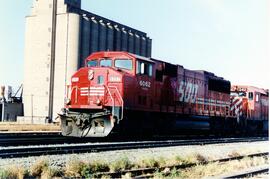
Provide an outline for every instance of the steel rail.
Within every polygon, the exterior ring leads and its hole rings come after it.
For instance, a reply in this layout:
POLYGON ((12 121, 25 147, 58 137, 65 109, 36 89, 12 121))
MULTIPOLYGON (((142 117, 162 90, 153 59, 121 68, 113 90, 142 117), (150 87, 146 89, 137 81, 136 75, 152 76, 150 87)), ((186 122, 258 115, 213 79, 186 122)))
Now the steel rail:
MULTIPOLYGON (((120 178, 124 175, 128 173, 131 174, 132 179, 133 178, 147 178, 154 177, 153 173, 157 171, 163 171, 167 168, 171 170, 174 168, 177 169, 184 169, 196 166, 197 165, 205 165, 210 163, 219 162, 226 162, 234 160, 240 160, 246 157, 256 157, 267 156, 269 155, 268 151, 263 153, 258 153, 240 156, 234 157, 224 158, 215 160, 199 162, 195 163, 184 164, 167 166, 160 167, 142 168, 129 170, 125 170, 116 172, 102 172, 94 174, 93 173, 93 177, 98 178, 99 178, 105 175, 105 176, 109 176, 113 178, 120 178)), ((259 169, 235 175, 231 175, 226 177, 217 177, 220 178, 239 178, 251 175, 252 174, 256 174, 265 172, 269 171, 264 168, 259 168, 259 169)))
POLYGON ((13 158, 33 156, 48 155, 60 154, 83 153, 97 152, 108 151, 120 150, 131 149, 141 149, 145 148, 166 147, 178 146, 189 145, 196 145, 219 144, 229 143, 246 142, 250 142, 265 141, 269 138, 254 138, 250 139, 242 138, 225 138, 223 139, 203 139, 197 140, 199 139, 189 140, 180 140, 158 141, 151 141, 129 142, 100 143, 80 144, 58 145, 48 146, 22 147, 8 148, 4 148, 0 149, 0 158, 13 158))
POLYGON ((228 175, 223 175, 217 178, 222 178, 226 179, 231 178, 239 178, 252 177, 256 175, 267 173, 269 172, 269 166, 263 165, 265 166, 260 166, 251 168, 243 171, 240 171, 240 172, 228 175))
POLYGON ((67 139, 62 136, 61 136, 59 132, 50 132, 48 133, 1 133, 0 136, 0 146, 10 146, 27 145, 31 145, 50 144, 50 143, 53 144, 59 143, 62 141, 68 141, 67 139))

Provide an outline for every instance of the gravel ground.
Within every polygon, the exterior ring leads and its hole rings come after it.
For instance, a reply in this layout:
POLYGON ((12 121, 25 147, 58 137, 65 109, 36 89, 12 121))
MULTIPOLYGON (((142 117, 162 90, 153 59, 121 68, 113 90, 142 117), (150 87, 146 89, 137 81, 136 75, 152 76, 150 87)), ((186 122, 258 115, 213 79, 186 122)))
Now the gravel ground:
POLYGON ((166 159, 174 158, 176 156, 183 156, 181 157, 189 156, 193 154, 200 154, 210 159, 216 159, 221 158, 228 157, 228 155, 234 153, 245 154, 249 154, 259 152, 269 152, 269 141, 262 141, 258 142, 246 143, 247 142, 239 143, 217 144, 206 145, 202 146, 198 145, 190 146, 168 147, 155 148, 147 149, 136 149, 128 150, 112 151, 95 153, 75 154, 55 155, 35 157, 20 158, 10 159, 0 159, 0 168, 5 168, 9 167, 13 165, 28 168, 33 164, 42 158, 47 159, 53 168, 63 168, 68 161, 76 159, 88 162, 95 161, 95 160, 111 162, 127 157, 131 161, 138 161, 142 159, 149 158, 157 158, 162 157, 166 159))

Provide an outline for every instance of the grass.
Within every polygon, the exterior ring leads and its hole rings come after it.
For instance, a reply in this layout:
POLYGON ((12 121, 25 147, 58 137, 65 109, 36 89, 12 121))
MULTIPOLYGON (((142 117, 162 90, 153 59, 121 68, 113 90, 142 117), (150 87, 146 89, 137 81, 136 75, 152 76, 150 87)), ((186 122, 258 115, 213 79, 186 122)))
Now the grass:
POLYGON ((115 172, 119 172, 117 171, 132 169, 130 168, 134 167, 134 163, 133 165, 127 157, 124 157, 110 164, 110 171, 115 172))
POLYGON ((5 170, 0 170, 0 177, 1 179, 4 178, 2 179, 7 178, 12 178, 23 179, 27 173, 27 171, 23 168, 19 166, 14 166, 16 165, 12 166, 8 168, 5 170))
POLYGON ((228 157, 238 157, 242 155, 240 153, 236 151, 232 151, 232 152, 228 154, 228 157))
POLYGON ((83 167, 81 173, 80 171, 81 175, 82 176, 88 178, 93 178, 93 174, 95 173, 102 172, 108 172, 110 169, 108 164, 100 161, 94 161, 92 162, 87 164, 83 167))
POLYGON ((81 177, 86 171, 87 164, 85 162, 81 161, 76 158, 74 158, 69 161, 68 162, 66 165, 65 172, 65 176, 70 177, 81 177))
MULTIPOLYGON (((95 173, 106 172, 117 172, 130 169, 141 168, 158 168, 154 175, 154 178, 197 178, 213 176, 232 171, 268 163, 268 158, 264 157, 260 157, 250 158, 246 157, 239 161, 231 161, 228 163, 212 163, 205 165, 200 164, 206 162, 210 159, 198 153, 194 153, 190 155, 185 157, 177 156, 169 158, 152 158, 144 158, 135 162, 131 162, 128 157, 124 157, 110 163, 103 161, 96 161, 86 162, 81 160, 77 158, 72 158, 67 162, 65 167, 62 171, 58 171, 50 167, 47 159, 43 158, 35 163, 31 168, 27 170, 21 167, 15 166, 10 167, 4 170, 0 170, 0 178, 16 178, 20 179, 26 177, 48 178, 52 178, 58 176, 62 177, 77 178, 95 178, 95 173), (191 164, 196 163, 197 165, 193 167, 186 169, 178 170, 175 168, 172 169, 165 166, 180 165, 191 164), (157 171, 161 167, 165 167, 163 171, 157 171)), ((234 151, 227 156, 239 156, 239 153, 234 151)), ((129 173, 121 177, 124 178, 130 178, 133 176, 129 173)), ((105 175, 101 178, 108 178, 110 177, 105 175)))
POLYGON ((268 159, 264 157, 259 157, 251 158, 247 157, 241 160, 236 160, 224 163, 217 163, 219 162, 212 163, 205 165, 198 164, 198 165, 187 169, 181 170, 177 170, 175 169, 171 170, 169 175, 165 174, 162 172, 155 173, 155 177, 153 178, 197 178, 210 177, 217 176, 222 174, 240 170, 248 168, 255 166, 263 165, 268 163, 268 159))
MULTIPOLYGON (((160 165, 161 165, 159 160, 154 158, 146 158, 144 159, 143 159, 139 161, 135 164, 135 168, 149 168, 160 167, 160 165)), ((163 163, 163 160, 162 161, 163 163)))
POLYGON ((35 163, 32 166, 29 171, 29 176, 40 177, 42 179, 52 178, 58 175, 60 172, 53 168, 49 166, 49 162, 47 158, 42 158, 35 163))
MULTIPOLYGON (((161 157, 157 158, 145 158, 136 162, 132 162, 126 157, 121 158, 109 164, 103 161, 96 161, 86 162, 82 161, 75 157, 70 159, 67 163, 65 167, 64 171, 59 171, 52 169, 49 165, 48 159, 42 158, 35 163, 29 170, 28 176, 32 176, 42 178, 51 178, 55 176, 62 174, 67 177, 76 178, 82 177, 89 178, 93 178, 93 174, 103 172, 117 172, 130 169, 137 168, 150 168, 148 167, 154 168, 165 167, 170 165, 183 164, 191 163, 191 161, 198 160, 204 160, 204 157, 197 155, 193 155, 185 159, 178 156, 171 159, 161 157)), ((8 171, 0 171, 0 178, 22 178, 27 174, 26 170, 20 169, 21 170, 13 169, 14 170, 9 169, 8 171)), ((128 175, 122 176, 125 178, 131 178, 130 174, 126 174, 128 175)), ((175 170, 168 170, 166 172, 175 173, 175 170)), ((103 176, 104 178, 108 178, 108 176, 103 176)))
POLYGON ((201 163, 209 161, 207 160, 209 159, 201 154, 197 153, 192 153, 192 154, 186 157, 183 162, 186 164, 193 163, 201 163))

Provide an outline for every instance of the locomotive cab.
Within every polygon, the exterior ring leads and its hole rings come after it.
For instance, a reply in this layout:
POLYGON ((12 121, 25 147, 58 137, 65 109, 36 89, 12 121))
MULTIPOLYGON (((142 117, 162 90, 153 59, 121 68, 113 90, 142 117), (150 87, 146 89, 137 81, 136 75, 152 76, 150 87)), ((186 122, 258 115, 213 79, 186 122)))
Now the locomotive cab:
POLYGON ((123 118, 124 114, 124 79, 127 77, 136 75, 136 58, 127 53, 121 52, 98 52, 89 56, 85 61, 85 66, 77 71, 71 78, 71 85, 68 86, 66 105, 59 115, 60 115, 62 128, 62 134, 66 136, 95 137, 103 137, 108 135, 114 127, 115 123, 119 123, 123 118))

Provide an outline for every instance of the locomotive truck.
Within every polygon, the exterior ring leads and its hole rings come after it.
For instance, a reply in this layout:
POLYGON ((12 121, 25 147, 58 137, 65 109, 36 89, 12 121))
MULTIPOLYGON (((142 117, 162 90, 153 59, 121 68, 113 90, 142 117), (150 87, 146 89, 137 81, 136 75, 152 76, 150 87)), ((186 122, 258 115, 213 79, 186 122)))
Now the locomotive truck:
POLYGON ((82 137, 104 137, 110 134, 119 133, 123 135, 134 134, 142 135, 149 134, 160 134, 177 133, 195 131, 211 131, 215 133, 234 133, 238 131, 244 131, 252 130, 261 131, 268 128, 268 91, 261 89, 237 86, 231 86, 230 81, 224 79, 210 72, 197 70, 189 70, 180 65, 175 65, 159 60, 140 56, 126 52, 105 51, 91 54, 85 61, 85 67, 80 68, 71 78, 71 85, 68 86, 65 108, 63 108, 59 114, 61 121, 62 134, 65 136, 82 137), (250 93, 253 93, 253 98, 250 97, 250 93))

